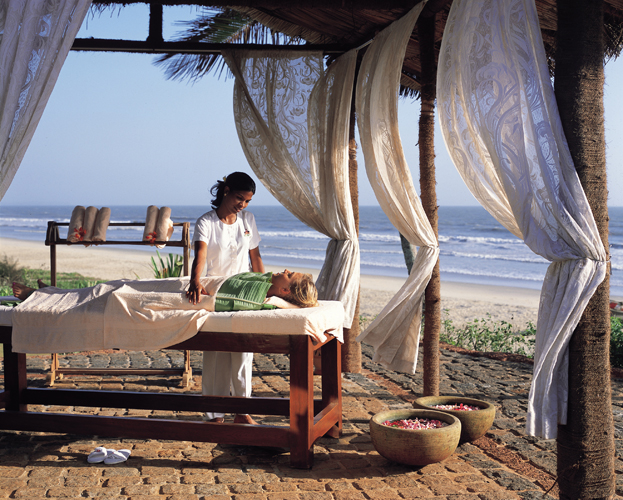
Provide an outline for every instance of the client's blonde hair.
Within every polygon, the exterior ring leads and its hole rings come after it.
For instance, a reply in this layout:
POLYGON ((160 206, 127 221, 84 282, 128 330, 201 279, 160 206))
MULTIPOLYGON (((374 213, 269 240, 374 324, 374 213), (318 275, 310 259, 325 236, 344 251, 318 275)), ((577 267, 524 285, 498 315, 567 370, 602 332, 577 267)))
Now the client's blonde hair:
POLYGON ((318 306, 318 293, 311 274, 305 274, 297 281, 290 284, 290 293, 287 297, 286 300, 302 308, 318 306))

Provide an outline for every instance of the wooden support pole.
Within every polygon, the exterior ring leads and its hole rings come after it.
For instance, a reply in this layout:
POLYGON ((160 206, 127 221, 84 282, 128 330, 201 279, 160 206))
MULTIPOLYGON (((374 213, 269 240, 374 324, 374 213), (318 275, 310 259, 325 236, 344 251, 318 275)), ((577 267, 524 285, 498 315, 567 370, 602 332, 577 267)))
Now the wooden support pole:
MULTIPOLYGON (((569 348, 569 383, 567 424, 558 426, 557 451, 557 467, 561 499, 610 499, 615 495, 614 446, 614 430, 612 410, 609 353, 610 331, 609 296, 609 276, 607 276, 589 302, 572 337, 569 348)), ((604 245, 608 252, 608 218, 603 97, 604 76, 603 67, 603 0, 557 0, 558 23, 555 77, 555 93, 564 131, 574 163, 594 216, 604 245)))
MULTIPOLYGON (((422 72, 421 101, 421 110, 419 127, 420 183, 422 205, 433 229, 435 236, 438 237, 438 212, 436 192, 434 137, 434 106, 436 95, 436 60, 434 46, 435 24, 436 16, 421 18, 417 22, 422 72)), ((439 337, 441 321, 439 260, 437 261, 425 293, 424 334, 424 341, 423 392, 425 396, 439 395, 439 337)))
MULTIPOLYGON (((360 302, 360 294, 357 301, 353 323, 350 329, 344 328, 344 344, 342 347, 342 368, 344 372, 355 373, 361 373, 362 369, 362 363, 361 344, 354 339, 360 334, 359 316, 360 302)), ((349 185, 357 235, 359 235, 359 214, 358 191, 358 181, 357 179, 358 167, 356 156, 357 152, 357 144, 355 138, 355 125, 356 121, 355 106, 355 95, 353 91, 353 98, 351 104, 351 112, 349 130, 349 185)))
POLYGON ((149 31, 147 42, 155 43, 156 42, 163 42, 163 8, 162 4, 154 3, 150 3, 149 31))

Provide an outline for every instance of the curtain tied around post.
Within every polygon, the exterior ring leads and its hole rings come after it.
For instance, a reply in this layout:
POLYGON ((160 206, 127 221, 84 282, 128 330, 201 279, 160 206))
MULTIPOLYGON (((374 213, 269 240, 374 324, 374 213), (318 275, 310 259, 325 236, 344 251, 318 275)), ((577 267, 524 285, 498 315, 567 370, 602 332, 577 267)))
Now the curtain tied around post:
POLYGON ((234 114, 238 135, 246 157, 253 170, 269 192, 287 209, 303 223, 331 238, 327 248, 325 260, 317 281, 320 299, 337 300, 343 303, 346 312, 345 327, 351 328, 359 291, 359 247, 349 187, 348 156, 348 133, 356 57, 355 50, 342 55, 325 70, 322 52, 285 52, 277 54, 258 51, 224 51, 223 55, 236 80, 234 90, 234 114))
POLYGON ((401 74, 406 48, 413 29, 425 2, 421 2, 404 16, 377 35, 364 56, 357 80, 356 107, 360 134, 367 174, 381 208, 398 231, 412 244, 419 247, 410 275, 399 291, 390 301, 368 328, 356 338, 360 341, 365 341, 375 348, 374 360, 393 370, 415 374, 422 318, 422 303, 424 293, 439 255, 438 242, 415 189, 402 147, 398 127, 398 97, 401 74))
POLYGON ((573 163, 563 131, 550 78, 534 0, 455 0, 452 5, 442 42, 438 68, 438 100, 441 129, 450 156, 469 189, 487 211, 511 232, 524 241, 532 251, 552 262, 547 271, 542 287, 537 324, 534 372, 530 393, 526 429, 529 434, 549 439, 557 437, 557 424, 566 424, 567 415, 568 373, 568 346, 570 338, 590 298, 606 274, 606 252, 573 163))

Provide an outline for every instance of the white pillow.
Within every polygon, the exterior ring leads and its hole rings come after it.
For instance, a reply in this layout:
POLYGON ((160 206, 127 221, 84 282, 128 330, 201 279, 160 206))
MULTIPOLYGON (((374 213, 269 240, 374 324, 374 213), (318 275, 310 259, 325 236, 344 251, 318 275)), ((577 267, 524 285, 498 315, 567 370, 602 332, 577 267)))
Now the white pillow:
POLYGON ((287 301, 280 297, 274 296, 270 296, 272 297, 267 297, 264 301, 265 304, 269 304, 275 306, 280 309, 288 309, 301 308, 293 303, 287 301))

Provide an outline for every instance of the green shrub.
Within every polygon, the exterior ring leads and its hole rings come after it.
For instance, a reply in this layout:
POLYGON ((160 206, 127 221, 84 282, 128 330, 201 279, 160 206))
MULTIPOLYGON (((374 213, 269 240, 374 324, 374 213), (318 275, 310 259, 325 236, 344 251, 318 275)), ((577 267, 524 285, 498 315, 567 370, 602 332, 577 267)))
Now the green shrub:
MULTIPOLYGON (((510 352, 533 357, 536 329, 533 324, 529 323, 525 331, 514 333, 512 325, 506 321, 492 322, 489 314, 488 319, 474 320, 462 328, 455 327, 450 319, 444 319, 442 326, 442 330, 440 334, 440 341, 470 350, 494 352, 510 352)), ((623 368, 623 321, 617 317, 611 316, 610 362, 613 367, 623 368)))
POLYGON ((610 353, 611 366, 619 368, 623 368, 623 322, 617 317, 611 315, 611 330, 610 353))
MULTIPOLYGON (((5 254, 0 263, 0 286, 3 289, 10 289, 12 282, 24 282, 24 268, 19 266, 17 259, 11 259, 5 254)), ((11 293, 8 295, 12 295, 12 291, 11 293)))
MULTIPOLYGON (((440 336, 440 341, 466 349, 483 352, 502 352, 513 353, 533 357, 536 329, 530 321, 524 331, 518 331, 507 321, 493 321, 489 313, 485 319, 475 319, 462 327, 456 327, 451 320, 447 318, 443 321, 440 336)), ((449 312, 445 311, 447 317, 449 312)))
POLYGON ((183 257, 180 255, 176 255, 169 253, 167 258, 165 261, 156 249, 159 261, 159 265, 153 257, 151 257, 152 269, 154 273, 154 277, 158 279, 174 277, 180 277, 183 269, 183 257))
MULTIPOLYGON (((56 277, 56 287, 63 289, 76 289, 94 286, 107 280, 101 280, 91 277, 86 277, 78 273, 67 273, 57 272, 56 277)), ((51 284, 51 275, 50 271, 39 269, 25 269, 24 278, 24 284, 31 287, 36 288, 38 287, 38 280, 40 280, 47 284, 51 284)))
MULTIPOLYGON (((11 284, 14 281, 22 283, 29 287, 38 288, 38 280, 40 279, 47 284, 51 284, 51 276, 50 271, 38 269, 21 268, 22 275, 3 284, 0 278, 0 296, 9 296, 13 295, 11 284)), ((86 277, 78 273, 57 273, 56 287, 63 289, 73 289, 89 287, 105 282, 105 280, 97 280, 96 278, 86 277)))

